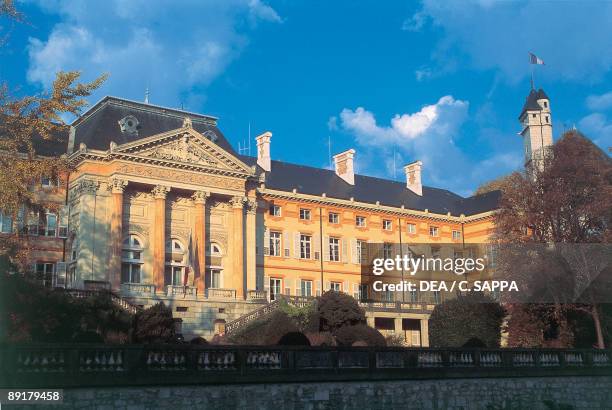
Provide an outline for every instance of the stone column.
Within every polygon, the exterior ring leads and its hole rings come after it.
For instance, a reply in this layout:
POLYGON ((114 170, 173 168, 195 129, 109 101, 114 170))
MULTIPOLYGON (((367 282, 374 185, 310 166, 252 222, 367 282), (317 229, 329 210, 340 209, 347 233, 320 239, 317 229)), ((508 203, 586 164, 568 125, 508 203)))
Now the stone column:
POLYGON ((108 187, 111 192, 110 221, 110 252, 108 272, 111 289, 116 292, 120 291, 121 283, 121 260, 123 236, 122 233, 123 229, 122 225, 123 207, 123 192, 128 183, 125 179, 113 178, 109 182, 108 187))
POLYGON ((246 290, 257 290, 256 265, 256 221, 257 203, 256 199, 249 199, 247 203, 246 232, 246 273, 247 277, 246 286, 246 290))
POLYGON ((235 289, 237 298, 242 299, 246 298, 244 290, 245 286, 244 267, 244 249, 243 226, 243 218, 245 197, 237 196, 232 198, 231 202, 233 209, 233 259, 232 282, 235 289))
POLYGON ((206 261, 205 263, 206 251, 206 199, 211 195, 207 192, 203 191, 197 191, 192 196, 195 208, 194 233, 194 239, 193 249, 195 253, 194 258, 196 266, 193 267, 195 271, 194 276, 194 285, 197 289, 197 293, 204 296, 205 287, 206 261))
POLYGON ((152 270, 154 282, 156 288, 156 292, 164 293, 165 247, 165 200, 170 188, 162 185, 158 185, 153 188, 152 193, 154 197, 154 212, 153 241, 153 270, 152 270))
POLYGON ((403 321, 401 317, 395 317, 394 320, 394 334, 403 336, 404 333, 402 327, 402 323, 403 321))
POLYGON ((429 347, 429 338, 428 323, 428 319, 421 319, 420 322, 420 326, 421 346, 424 347, 429 347))

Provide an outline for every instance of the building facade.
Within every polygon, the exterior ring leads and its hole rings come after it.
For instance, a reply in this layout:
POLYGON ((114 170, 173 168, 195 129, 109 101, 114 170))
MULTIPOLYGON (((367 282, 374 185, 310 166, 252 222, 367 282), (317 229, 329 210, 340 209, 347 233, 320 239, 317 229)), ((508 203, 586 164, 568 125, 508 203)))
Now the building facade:
MULTIPOLYGON (((33 214, 26 211, 16 225, 5 217, 1 232, 21 229, 33 238, 32 265, 45 285, 82 289, 108 288, 134 305, 146 307, 161 301, 171 306, 175 316, 183 320, 182 331, 186 338, 201 336, 208 338, 225 331, 225 326, 284 295, 294 297, 313 297, 330 290, 346 292, 362 302, 370 324, 385 332, 401 333, 410 345, 428 345, 427 319, 434 306, 448 296, 440 293, 377 295, 361 281, 372 255, 367 254, 372 244, 394 245, 430 244, 428 252, 435 253, 437 245, 447 243, 464 246, 486 243, 492 230, 492 220, 499 198, 499 191, 465 198, 446 190, 421 185, 421 174, 426 171, 421 160, 406 165, 404 183, 354 174, 354 149, 334 156, 335 170, 320 169, 271 160, 272 134, 267 132, 257 137, 257 158, 237 154, 226 140, 213 117, 106 96, 75 121, 67 132, 67 142, 48 155, 66 155, 73 170, 59 186, 45 180, 39 191, 46 201, 57 203, 59 211, 33 214)), ((521 114, 526 140, 532 147, 536 124, 526 120, 535 108, 531 106, 521 114)))

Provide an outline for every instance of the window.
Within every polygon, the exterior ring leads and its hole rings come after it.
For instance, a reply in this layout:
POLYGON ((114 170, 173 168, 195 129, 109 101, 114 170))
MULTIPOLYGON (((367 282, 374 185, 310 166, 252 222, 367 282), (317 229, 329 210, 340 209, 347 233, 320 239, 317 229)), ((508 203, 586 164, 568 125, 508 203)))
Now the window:
POLYGON ((301 296, 310 297, 312 296, 312 281, 310 280, 303 280, 302 278, 301 283, 301 296))
POLYGON ((340 223, 339 222, 339 214, 337 213, 330 212, 329 215, 329 223, 336 224, 340 223))
POLYGON ((431 237, 438 237, 439 233, 439 228, 436 226, 430 226, 429 229, 429 233, 431 237))
POLYGON ((300 220, 310 220, 311 218, 311 213, 310 209, 300 208, 300 211, 299 216, 300 220))
POLYGON ((130 235, 124 240, 122 250, 122 283, 140 283, 141 281, 143 259, 142 255, 143 249, 140 239, 134 235, 130 235))
POLYGON ((57 232, 57 215, 53 213, 46 213, 44 217, 43 223, 39 232, 39 235, 53 237, 55 237, 57 232))
POLYGON ((175 239, 171 239, 167 244, 166 249, 165 283, 166 285, 177 286, 184 286, 188 284, 185 282, 186 263, 185 263, 187 256, 184 245, 179 240, 175 239))
POLYGON ((410 223, 408 223, 407 226, 407 232, 410 234, 416 234, 416 224, 410 223))
POLYGON ((433 299, 435 304, 437 304, 441 303, 441 294, 439 290, 435 290, 437 291, 433 291, 433 299))
POLYGON ((415 303, 418 302, 418 291, 416 290, 413 290, 409 291, 409 300, 411 303, 415 303))
POLYGON ((214 269, 210 269, 210 274, 209 272, 210 278, 210 287, 213 288, 220 288, 222 287, 221 282, 221 271, 222 270, 213 268, 214 269))
POLYGON ((330 237, 329 240, 329 249, 330 261, 340 261, 340 239, 338 238, 330 237))
POLYGON ((270 205, 269 211, 270 215, 278 217, 282 216, 281 215, 281 207, 277 205, 270 205))
POLYGON ((356 226, 359 227, 365 227, 366 225, 366 218, 363 216, 356 216, 356 226))
POLYGON ((59 178, 42 177, 41 180, 41 186, 44 188, 48 188, 59 187, 60 183, 59 178))
POLYGON ((535 113, 531 115, 533 116, 531 117, 536 118, 536 114, 535 113))
POLYGON ((453 230, 452 233, 452 239, 455 240, 460 240, 461 238, 461 232, 456 230, 453 230))
POLYGON ((310 259, 311 257, 311 236, 302 234, 300 236, 300 258, 303 259, 310 259))
POLYGON ((548 102, 544 101, 543 104, 544 104, 544 108, 547 108, 548 106, 548 102))
POLYGON ((360 284, 358 289, 358 293, 357 298, 362 301, 367 299, 368 297, 368 286, 365 284, 360 284))
POLYGON ((272 301, 276 300, 281 293, 282 291, 282 279, 278 278, 270 278, 269 289, 270 287, 270 300, 272 301))
POLYGON ((281 233, 279 232, 271 231, 270 234, 270 244, 269 242, 270 250, 270 256, 281 256, 281 233))
POLYGON ((367 263, 367 242, 363 240, 356 240, 356 245, 357 259, 360 264, 363 264, 367 263))
POLYGON ((0 213, 0 233, 11 233, 12 231, 12 222, 13 222, 11 217, 1 212, 0 213))
POLYGON ((487 262, 486 260, 486 265, 491 268, 495 268, 496 266, 497 252, 497 247, 494 245, 487 245, 486 248, 486 256, 487 262))
POLYGON ((392 221, 390 220, 384 219, 383 222, 383 229, 388 231, 392 230, 392 221))
POLYGON ((55 265, 52 263, 36 263, 35 268, 36 277, 45 287, 49 288, 53 287, 53 282, 55 269, 55 265))
POLYGON ((393 247, 391 243, 384 243, 383 246, 383 258, 386 259, 392 259, 393 257, 393 247))
POLYGON ((340 292, 342 288, 341 283, 339 282, 331 282, 330 285, 330 290, 337 292, 340 292))
POLYGON ((438 246, 432 246, 431 248, 431 252, 432 258, 439 258, 440 256, 440 247, 438 246))
POLYGON ((546 116, 545 118, 547 125, 549 122, 549 116, 546 116))
POLYGON ((211 243, 210 246, 210 255, 215 256, 220 256, 223 254, 219 245, 215 243, 211 243))

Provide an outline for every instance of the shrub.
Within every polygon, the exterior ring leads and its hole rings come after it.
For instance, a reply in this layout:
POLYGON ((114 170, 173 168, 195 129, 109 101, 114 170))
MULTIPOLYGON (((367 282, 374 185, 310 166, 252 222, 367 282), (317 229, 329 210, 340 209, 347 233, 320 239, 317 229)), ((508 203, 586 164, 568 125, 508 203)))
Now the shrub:
POLYGON ((205 338, 201 337, 195 337, 188 343, 195 345, 207 345, 209 344, 207 340, 205 338))
POLYGON ((321 296, 318 305, 318 310, 320 318, 320 330, 333 332, 345 326, 352 326, 365 323, 365 312, 354 298, 344 293, 332 291, 327 291, 321 296))
POLYGON ((400 347, 405 346, 405 338, 400 335, 394 334, 392 334, 385 337, 386 344, 387 346, 391 346, 400 347))
POLYGON ((306 336, 309 340, 311 346, 336 346, 336 341, 333 336, 330 332, 314 332, 312 333, 307 333, 306 336))
POLYGON ((319 329, 319 314, 317 308, 316 301, 313 301, 302 307, 289 304, 285 299, 281 299, 279 307, 279 310, 287 314, 287 315, 296 325, 302 332, 317 332, 319 329))
POLYGON ((337 330, 334 334, 337 342, 341 346, 351 346, 355 344, 355 342, 363 342, 368 346, 385 346, 386 342, 384 336, 377 330, 364 324, 353 325, 345 326, 337 330))
POLYGON ((137 314, 134 321, 134 341, 142 343, 171 343, 176 341, 175 327, 175 323, 173 318, 171 309, 162 302, 159 303, 137 314))
POLYGON ((436 306, 429 320, 430 346, 435 347, 463 347, 471 338, 476 338, 483 342, 487 347, 499 347, 501 336, 501 326, 506 312, 501 305, 489 297, 476 292, 448 300, 436 306))
POLYGON ((283 346, 310 346, 310 342, 308 338, 304 334, 300 332, 289 332, 281 337, 276 344, 283 346))
POLYGON ((75 334, 72 340, 73 342, 82 343, 104 343, 104 338, 99 334, 94 331, 83 331, 75 334))
POLYGON ((276 345, 283 335, 292 332, 299 332, 299 329, 291 318, 284 312, 280 310, 276 310, 267 317, 261 320, 256 320, 243 329, 243 330, 229 336, 230 342, 242 345, 276 345))

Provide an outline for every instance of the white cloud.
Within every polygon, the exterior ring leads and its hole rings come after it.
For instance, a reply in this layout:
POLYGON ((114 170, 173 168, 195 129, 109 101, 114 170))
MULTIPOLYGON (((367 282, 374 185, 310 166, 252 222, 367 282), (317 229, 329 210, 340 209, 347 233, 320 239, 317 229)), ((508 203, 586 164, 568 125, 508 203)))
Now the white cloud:
POLYGON ((201 96, 194 97, 194 88, 200 91, 220 75, 247 45, 249 28, 261 21, 279 23, 282 19, 275 10, 260 0, 228 0, 221 2, 204 2, 193 0, 181 3, 158 0, 110 0, 103 2, 83 2, 76 0, 39 0, 38 4, 50 14, 58 14, 62 20, 54 26, 46 39, 30 38, 29 59, 28 81, 48 86, 58 70, 82 70, 85 79, 90 80, 106 71, 111 76, 95 97, 111 94, 139 100, 143 98, 145 87, 150 89, 152 103, 175 106, 182 102, 203 100, 201 96))
POLYGON ((588 108, 594 111, 599 111, 606 110, 612 107, 612 91, 599 95, 591 95, 587 97, 586 103, 588 108))
POLYGON ((527 52, 531 50, 546 61, 546 67, 537 67, 543 77, 567 80, 580 80, 599 81, 612 67, 612 27, 609 23, 612 19, 612 2, 588 2, 569 1, 552 3, 540 1, 502 2, 504 1, 422 0, 422 7, 403 24, 403 29, 422 30, 428 22, 434 30, 441 30, 442 36, 431 54, 435 64, 431 71, 447 71, 449 64, 455 64, 454 59, 467 57, 467 64, 478 69, 498 69, 509 82, 517 82, 530 74, 527 62, 527 52))
MULTIPOLYGON (((424 106, 419 111, 412 113, 397 114, 390 121, 389 125, 379 125, 373 113, 360 106, 356 110, 344 109, 340 114, 341 126, 344 131, 353 135, 359 147, 357 157, 364 158, 361 169, 368 173, 389 177, 393 172, 392 168, 394 151, 396 153, 396 174, 403 177, 401 169, 405 164, 401 161, 410 162, 417 159, 422 160, 426 168, 425 179, 434 186, 449 187, 465 187, 470 184, 464 180, 464 175, 455 171, 469 162, 465 156, 452 141, 466 119, 469 106, 468 101, 458 100, 448 95, 441 98, 434 104, 424 106)), ((467 193, 467 187, 461 191, 467 193)))
POLYGON ((579 121, 578 129, 588 137, 596 144, 604 150, 607 151, 608 147, 612 147, 612 119, 601 113, 593 113, 586 116, 579 121))

